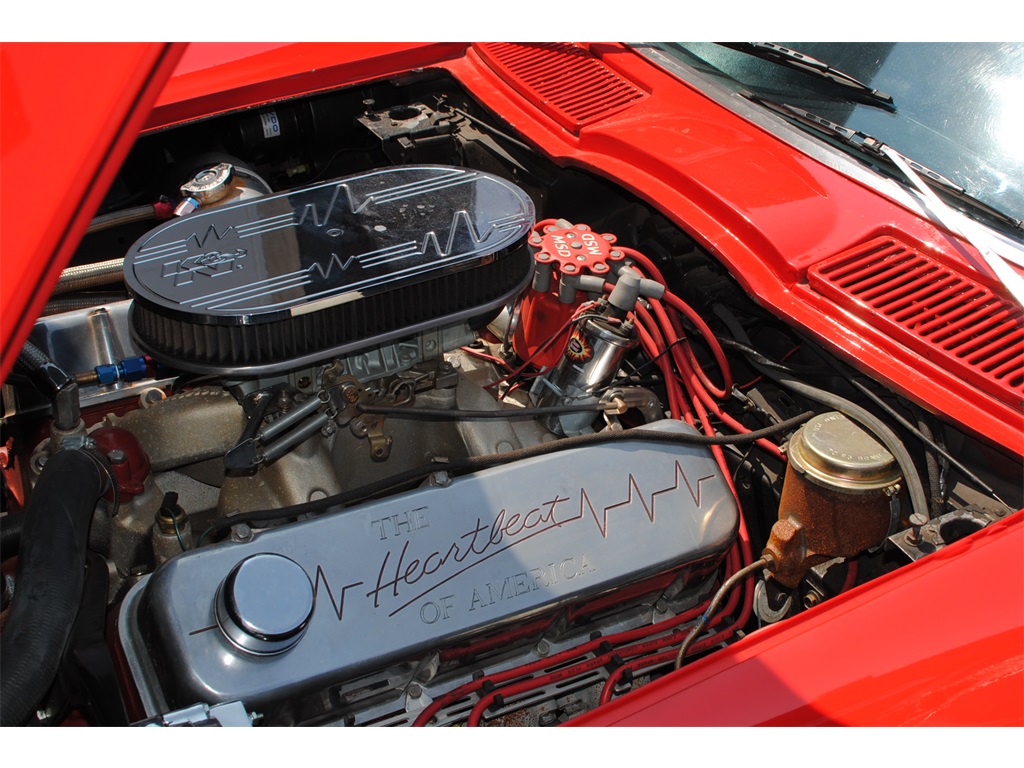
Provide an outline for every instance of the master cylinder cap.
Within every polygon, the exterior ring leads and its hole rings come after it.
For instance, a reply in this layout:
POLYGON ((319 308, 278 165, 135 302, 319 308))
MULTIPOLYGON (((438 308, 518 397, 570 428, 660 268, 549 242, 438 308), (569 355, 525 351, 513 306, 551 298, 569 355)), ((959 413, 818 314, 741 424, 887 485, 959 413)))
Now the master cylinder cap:
POLYGON ((790 461, 796 470, 802 473, 810 482, 845 493, 876 493, 894 484, 901 476, 893 455, 871 435, 841 413, 832 412, 814 416, 792 439, 788 450, 790 461))
POLYGON ((795 588, 811 567, 837 557, 852 557, 883 542, 889 530, 891 497, 898 491, 901 478, 894 456, 867 432, 840 413, 832 412, 813 417, 790 439, 789 460, 779 510, 779 519, 773 526, 764 554, 774 560, 773 578, 787 588, 795 588))

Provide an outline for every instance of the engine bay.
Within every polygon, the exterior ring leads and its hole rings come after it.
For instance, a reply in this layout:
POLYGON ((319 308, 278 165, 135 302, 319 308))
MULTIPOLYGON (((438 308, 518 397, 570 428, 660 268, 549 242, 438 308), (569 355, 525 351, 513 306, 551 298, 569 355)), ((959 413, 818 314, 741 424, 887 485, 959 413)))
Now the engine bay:
POLYGON ((999 521, 1024 504, 1019 461, 871 380, 816 341, 763 310, 711 253, 656 208, 605 178, 546 159, 441 72, 422 71, 388 81, 217 116, 141 136, 3 388, 4 724, 311 725, 557 725, 764 627, 785 620, 999 521), (61 504, 78 511, 72 540, 84 577, 59 596, 70 618, 49 674, 22 653, 34 614, 27 595, 54 574, 33 564, 55 534, 39 520, 61 504))

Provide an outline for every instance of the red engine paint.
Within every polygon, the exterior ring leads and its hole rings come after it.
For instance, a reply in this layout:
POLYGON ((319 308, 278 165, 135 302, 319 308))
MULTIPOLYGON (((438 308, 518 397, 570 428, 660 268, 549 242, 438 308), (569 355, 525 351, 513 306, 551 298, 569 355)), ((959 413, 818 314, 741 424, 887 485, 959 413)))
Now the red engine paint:
MULTIPOLYGON (((128 431, 115 427, 103 427, 93 431, 90 436, 95 442, 98 449, 108 457, 119 485, 119 497, 121 501, 129 501, 143 491, 145 479, 149 476, 151 467, 150 460, 136 437, 128 431)), ((112 492, 108 492, 108 500, 112 500, 112 492)))

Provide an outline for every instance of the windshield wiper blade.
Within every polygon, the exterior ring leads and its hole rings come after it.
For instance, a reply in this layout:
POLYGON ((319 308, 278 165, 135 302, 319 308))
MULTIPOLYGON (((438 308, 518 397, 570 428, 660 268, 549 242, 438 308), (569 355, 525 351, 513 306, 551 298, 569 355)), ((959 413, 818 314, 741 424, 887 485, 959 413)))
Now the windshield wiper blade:
POLYGON ((852 99, 895 112, 895 104, 892 96, 876 89, 852 76, 808 55, 774 43, 762 42, 740 42, 734 43, 725 42, 717 44, 735 50, 825 79, 850 90, 852 99))
MULTIPOLYGON (((834 122, 795 106, 776 102, 747 92, 742 94, 749 100, 794 118, 799 122, 830 135, 845 145, 888 165, 894 165, 891 157, 883 148, 889 146, 875 137, 834 122)), ((981 212, 990 219, 994 219, 1018 232, 1024 231, 1024 222, 983 202, 950 179, 902 154, 897 153, 924 181, 981 212)))

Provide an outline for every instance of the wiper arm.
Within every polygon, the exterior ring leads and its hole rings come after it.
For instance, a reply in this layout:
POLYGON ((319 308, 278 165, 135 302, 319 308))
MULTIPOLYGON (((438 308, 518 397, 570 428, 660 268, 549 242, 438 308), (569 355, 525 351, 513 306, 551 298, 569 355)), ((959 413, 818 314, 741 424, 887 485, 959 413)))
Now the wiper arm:
POLYGON ((790 115, 799 121, 832 136, 844 144, 894 166, 925 199, 928 209, 939 223, 969 242, 978 250, 990 275, 997 278, 1020 305, 1024 306, 1024 279, 1009 266, 1007 258, 996 252, 987 244, 988 236, 976 229, 970 218, 964 218, 962 226, 951 216, 952 210, 936 196, 931 187, 938 187, 995 217, 1019 231, 1024 229, 1022 222, 990 207, 973 197, 962 188, 940 174, 908 158, 878 139, 791 105, 777 103, 745 92, 745 98, 781 113, 790 115))
MULTIPOLYGON (((747 99, 794 118, 800 122, 830 135, 845 145, 890 165, 896 165, 891 156, 891 148, 875 137, 839 124, 795 106, 777 102, 749 93, 743 93, 747 99)), ((996 220, 1018 232, 1024 231, 1024 223, 1019 219, 1013 217, 989 205, 970 194, 966 189, 939 173, 899 153, 904 162, 908 165, 929 184, 980 211, 989 218, 996 220)))
POLYGON ((828 80, 850 90, 852 99, 864 103, 895 111, 895 106, 892 96, 882 92, 846 73, 836 69, 823 62, 808 55, 773 43, 761 42, 740 42, 738 43, 717 43, 723 46, 828 80))

